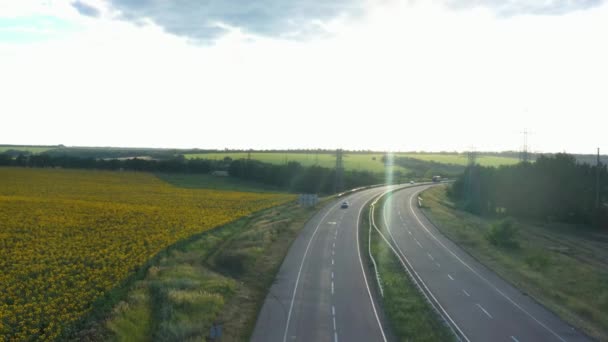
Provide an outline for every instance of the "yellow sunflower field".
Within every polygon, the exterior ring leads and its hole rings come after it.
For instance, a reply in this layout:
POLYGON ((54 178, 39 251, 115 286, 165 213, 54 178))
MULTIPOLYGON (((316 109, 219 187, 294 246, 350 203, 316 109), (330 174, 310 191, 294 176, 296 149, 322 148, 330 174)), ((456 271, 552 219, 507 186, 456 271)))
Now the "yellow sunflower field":
POLYGON ((92 309, 92 303, 110 289, 118 285, 135 269, 163 249, 179 240, 223 224, 256 211, 293 200, 293 195, 176 188, 162 181, 152 174, 131 172, 87 171, 54 169, 0 168, 0 341, 53 340, 59 336, 65 326, 82 317, 92 309))

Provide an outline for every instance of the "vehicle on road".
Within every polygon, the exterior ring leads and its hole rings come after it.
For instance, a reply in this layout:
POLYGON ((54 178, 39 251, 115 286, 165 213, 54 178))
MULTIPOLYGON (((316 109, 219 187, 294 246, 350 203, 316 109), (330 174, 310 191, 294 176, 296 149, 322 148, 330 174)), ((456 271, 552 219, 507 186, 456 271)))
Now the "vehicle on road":
POLYGON ((415 183, 412 179, 412 181, 410 181, 410 184, 414 184, 415 183))
POLYGON ((343 208, 347 208, 349 207, 349 203, 347 201, 344 201, 343 203, 342 201, 341 208, 345 209, 343 208))

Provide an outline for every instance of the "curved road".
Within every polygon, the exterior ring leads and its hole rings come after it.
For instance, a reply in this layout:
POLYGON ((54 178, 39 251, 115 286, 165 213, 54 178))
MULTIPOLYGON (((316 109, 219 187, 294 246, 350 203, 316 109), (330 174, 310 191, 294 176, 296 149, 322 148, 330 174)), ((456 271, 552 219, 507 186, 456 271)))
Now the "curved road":
MULTIPOLYGON (((376 282, 367 272, 357 235, 360 213, 369 200, 393 187, 380 187, 359 192, 331 203, 316 214, 306 225, 292 245, 267 296, 257 320, 251 341, 262 342, 313 341, 317 342, 360 341, 392 341, 392 336, 384 324, 383 315, 375 298, 374 289, 369 287, 376 282), (351 205, 346 209, 340 209, 340 203, 347 199, 351 205)), ((415 204, 419 192, 425 190, 429 186, 416 186, 396 191, 382 208, 389 231, 389 237, 404 261, 414 272, 446 319, 465 341, 588 341, 586 337, 476 261, 445 237, 424 217, 415 204)))
POLYGON ((304 341, 308 342, 341 341, 386 341, 386 333, 381 324, 382 320, 378 305, 373 298, 368 282, 372 281, 364 271, 364 255, 360 255, 358 246, 357 229, 359 215, 365 204, 372 198, 388 189, 388 187, 380 187, 359 192, 333 202, 315 215, 306 225, 291 247, 268 294, 257 320, 251 341, 258 342, 304 341), (340 205, 343 200, 349 201, 350 205, 348 209, 341 209, 340 205))
POLYGON ((384 220, 388 225, 390 238, 395 242, 402 257, 406 259, 443 310, 443 314, 453 327, 461 333, 463 340, 476 341, 589 341, 588 337, 577 331, 532 299, 521 292, 471 257, 459 247, 443 236, 426 218, 417 207, 417 195, 429 187, 406 188, 395 192, 386 203, 383 209, 384 220))

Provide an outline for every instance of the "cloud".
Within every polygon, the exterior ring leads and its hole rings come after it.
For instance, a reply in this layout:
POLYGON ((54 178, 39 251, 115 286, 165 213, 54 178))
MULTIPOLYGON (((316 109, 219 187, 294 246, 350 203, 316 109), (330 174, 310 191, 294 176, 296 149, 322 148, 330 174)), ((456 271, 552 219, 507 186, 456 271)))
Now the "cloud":
POLYGON ((100 11, 96 8, 81 1, 76 1, 72 3, 72 5, 80 14, 91 17, 95 17, 95 18, 100 16, 100 11))
POLYGON ((569 13, 575 11, 589 9, 600 5, 605 1, 601 0, 513 0, 509 1, 499 0, 446 0, 445 2, 450 8, 461 9, 467 9, 477 7, 484 7, 490 9, 501 16, 510 16, 530 14, 531 15, 560 15, 569 13))
POLYGON ((245 32, 270 37, 283 37, 302 38, 313 32, 321 31, 322 23, 340 16, 361 13, 363 6, 363 0, 261 0, 251 1, 229 0, 185 0, 163 1, 119 0, 110 0, 111 6, 121 12, 121 18, 138 23, 150 20, 170 33, 199 41, 208 42, 227 32, 231 28, 238 28, 245 32))

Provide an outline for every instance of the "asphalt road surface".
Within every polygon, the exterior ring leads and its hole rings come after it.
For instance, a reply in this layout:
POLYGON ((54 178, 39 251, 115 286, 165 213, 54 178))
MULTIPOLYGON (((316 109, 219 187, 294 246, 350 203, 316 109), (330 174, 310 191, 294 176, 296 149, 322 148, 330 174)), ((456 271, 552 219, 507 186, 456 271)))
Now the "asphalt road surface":
POLYGON ((364 256, 359 253, 357 234, 358 217, 366 202, 387 189, 382 187, 362 191, 331 203, 313 217, 306 225, 291 247, 267 296, 257 320, 251 341, 258 342, 289 341, 324 342, 351 341, 387 341, 386 333, 381 324, 382 318, 368 282, 374 281, 364 271, 364 256), (343 209, 339 206, 344 199, 350 203, 349 208, 343 209))
POLYGON ((461 336, 461 340, 478 341, 589 341, 587 336, 577 331, 531 298, 525 295, 471 257, 459 247, 443 236, 426 218, 417 207, 418 193, 429 187, 406 188, 396 192, 384 205, 383 214, 390 231, 391 240, 398 246, 397 250, 415 272, 422 286, 432 294, 432 300, 439 304, 439 309, 446 319, 461 336))
MULTIPOLYGON (((266 298, 257 320, 251 341, 257 342, 292 341, 336 342, 341 341, 392 341, 393 337, 384 321, 373 287, 375 280, 364 270, 365 256, 360 253, 357 228, 360 214, 367 202, 390 188, 380 187, 359 192, 331 203, 317 213, 306 225, 292 245, 266 298), (339 208, 343 199, 351 203, 348 209, 339 208)), ((483 266, 438 232, 417 208, 417 194, 428 186, 406 188, 396 192, 382 209, 389 227, 389 238, 430 298, 433 304, 463 341, 585 341, 589 339, 483 266)))

